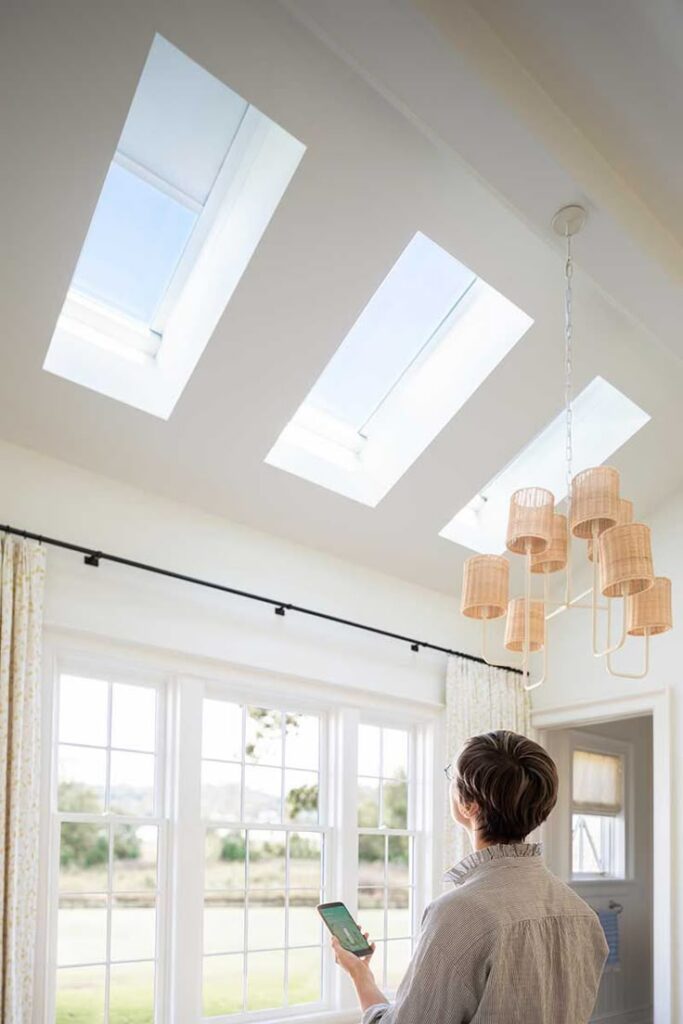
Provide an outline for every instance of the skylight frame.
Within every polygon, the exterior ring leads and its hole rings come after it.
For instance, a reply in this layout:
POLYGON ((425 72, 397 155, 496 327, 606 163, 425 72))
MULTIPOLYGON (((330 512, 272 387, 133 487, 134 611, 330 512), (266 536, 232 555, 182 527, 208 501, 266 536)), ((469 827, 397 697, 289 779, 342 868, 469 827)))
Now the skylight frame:
MULTIPOLYGON (((343 423, 324 433, 311 428, 314 386, 294 413, 266 457, 266 463, 374 508, 534 324, 531 317, 477 276, 454 297, 454 304, 418 350, 409 372, 402 374, 372 413, 364 428, 368 435, 345 441, 343 423)), ((409 246, 419 237, 436 248, 440 247, 418 231, 409 246)), ((440 250, 463 270, 468 271, 455 258, 440 250)), ((369 300, 366 310, 379 294, 382 285, 369 300)), ((335 361, 335 353, 320 377, 335 361)))
MULTIPOLYGON (((505 537, 510 494, 522 486, 543 486, 553 492, 557 506, 566 499, 565 442, 565 412, 560 412, 498 473, 438 532, 440 537, 476 552, 498 554, 505 552, 505 537)), ((594 466, 602 465, 650 421, 651 416, 626 395, 599 374, 572 401, 573 427, 573 474, 594 466)))
POLYGON ((164 419, 170 416, 304 154, 306 146, 247 102, 204 205, 140 165, 117 147, 112 159, 190 209, 202 208, 149 325, 69 287, 43 366, 44 370, 164 419))

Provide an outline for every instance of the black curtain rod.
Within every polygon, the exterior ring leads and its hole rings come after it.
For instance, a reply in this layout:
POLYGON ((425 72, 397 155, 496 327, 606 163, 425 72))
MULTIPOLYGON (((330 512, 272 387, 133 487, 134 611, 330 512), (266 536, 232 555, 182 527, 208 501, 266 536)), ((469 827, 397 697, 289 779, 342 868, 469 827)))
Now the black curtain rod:
MULTIPOLYGON (((68 542, 48 537, 8 525, 0 525, 0 532, 36 541, 42 544, 82 554, 86 565, 97 567, 101 561, 105 561, 229 594, 272 606, 276 614, 283 616, 289 611, 335 623, 410 644, 412 651, 418 651, 422 648, 456 656, 475 663, 488 664, 483 658, 351 620, 214 582, 184 574, 68 542)), ((521 670, 507 666, 491 666, 518 674, 522 674, 521 670)))

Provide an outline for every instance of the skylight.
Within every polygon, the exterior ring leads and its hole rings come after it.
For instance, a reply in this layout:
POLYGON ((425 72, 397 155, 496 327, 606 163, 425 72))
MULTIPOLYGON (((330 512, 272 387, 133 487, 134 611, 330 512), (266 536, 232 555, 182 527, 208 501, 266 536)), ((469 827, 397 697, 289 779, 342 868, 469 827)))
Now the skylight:
POLYGON ((43 368, 166 419, 172 411, 304 153, 302 144, 158 35, 153 42, 96 207, 43 368))
MULTIPOLYGON (((500 553, 504 550, 510 494, 524 486, 539 485, 552 491, 558 504, 567 496, 565 468, 565 414, 561 413, 452 519, 440 532, 440 536, 479 552, 500 553)), ((650 416, 606 380, 598 376, 573 400, 573 453, 572 470, 574 474, 593 466, 601 465, 650 420, 650 416)))
POLYGON ((305 401, 322 414, 333 416, 363 435, 373 415, 427 346, 434 341, 437 331, 474 281, 475 275, 420 232, 402 254, 362 313, 305 401))
POLYGON ((72 282, 73 289, 146 324, 151 324, 199 215, 182 203, 114 161, 110 167, 72 282))
POLYGON ((368 505, 377 504, 525 333, 533 320, 424 234, 416 233, 365 308, 266 458, 266 462, 368 505))

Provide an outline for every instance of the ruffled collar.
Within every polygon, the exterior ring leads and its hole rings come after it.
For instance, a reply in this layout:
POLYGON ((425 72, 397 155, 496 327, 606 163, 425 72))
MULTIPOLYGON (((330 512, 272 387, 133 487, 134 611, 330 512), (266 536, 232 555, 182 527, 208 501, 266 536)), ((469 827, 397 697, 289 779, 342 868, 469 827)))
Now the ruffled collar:
POLYGON ((445 879, 453 881, 456 885, 460 884, 477 868, 492 861, 508 858, 539 858, 539 863, 542 852, 542 843, 517 843, 515 844, 496 844, 470 854, 446 872, 445 879))

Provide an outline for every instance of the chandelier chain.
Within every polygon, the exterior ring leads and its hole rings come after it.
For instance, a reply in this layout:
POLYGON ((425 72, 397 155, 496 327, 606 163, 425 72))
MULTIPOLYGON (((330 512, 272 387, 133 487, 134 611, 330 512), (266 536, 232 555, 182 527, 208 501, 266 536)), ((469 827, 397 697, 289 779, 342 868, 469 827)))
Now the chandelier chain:
POLYGON ((573 265, 571 246, 571 235, 567 232, 567 255, 565 265, 565 398, 565 421, 566 425, 565 444, 567 503, 568 513, 571 499, 572 467, 573 457, 572 434, 573 427, 572 392, 573 348, 572 287, 573 265))

